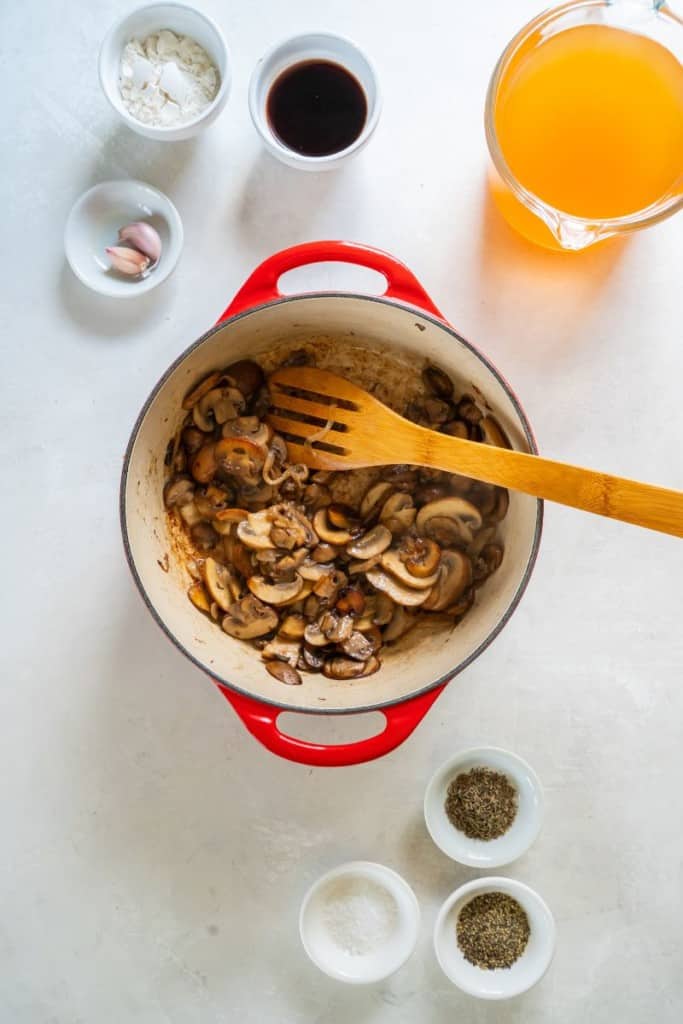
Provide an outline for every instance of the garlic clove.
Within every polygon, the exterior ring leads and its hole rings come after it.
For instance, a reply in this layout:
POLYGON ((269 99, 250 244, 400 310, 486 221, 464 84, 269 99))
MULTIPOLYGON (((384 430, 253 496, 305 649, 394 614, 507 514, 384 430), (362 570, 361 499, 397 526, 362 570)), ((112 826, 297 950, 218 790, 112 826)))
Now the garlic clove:
POLYGON ((150 224, 141 221, 132 223, 120 229, 119 234, 119 241, 131 246, 148 257, 151 264, 156 264, 160 258, 162 246, 159 234, 150 224))
POLYGON ((143 274, 149 269, 150 263, 150 259, 145 254, 134 249, 121 246, 108 247, 104 250, 110 258, 113 269, 126 275, 133 276, 138 276, 143 274))

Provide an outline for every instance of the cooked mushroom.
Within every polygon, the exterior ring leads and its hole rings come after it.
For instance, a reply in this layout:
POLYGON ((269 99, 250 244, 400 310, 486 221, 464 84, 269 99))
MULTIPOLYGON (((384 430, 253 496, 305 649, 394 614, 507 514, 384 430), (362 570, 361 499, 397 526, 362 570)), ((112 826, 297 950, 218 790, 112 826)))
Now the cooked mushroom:
POLYGON ((490 543, 485 545, 479 557, 475 560, 473 568, 473 576, 475 584, 483 582, 494 572, 499 568, 503 558, 503 550, 501 545, 490 543))
POLYGON ((336 605, 336 609, 340 614, 345 615, 359 616, 363 614, 366 602, 365 597, 361 591, 354 587, 347 587, 342 590, 337 599, 336 605))
POLYGON ((369 488, 362 500, 360 506, 360 512, 361 518, 365 521, 369 520, 379 513, 380 508, 389 495, 393 490, 393 485, 387 482, 380 481, 369 488))
POLYGON ((223 438, 236 437, 244 438, 261 447, 267 448, 273 435, 273 431, 268 424, 262 421, 256 416, 241 416, 223 423, 222 434, 223 438))
POLYGON ((280 607, 283 608, 288 608, 295 605, 298 611, 299 606, 303 607, 303 603, 307 597, 311 594, 312 588, 311 582, 304 580, 301 590, 296 595, 285 601, 281 602, 280 607))
POLYGON ((181 435, 183 446, 188 456, 194 455, 206 442, 206 434, 193 426, 188 426, 183 430, 181 435))
MULTIPOLYGON (((329 518, 329 511, 334 506, 330 506, 319 508, 315 514, 313 520, 313 528, 321 540, 327 543, 338 546, 342 546, 348 543, 356 534, 356 528, 335 527, 329 518)), ((343 517, 339 516, 340 521, 344 521, 343 517)))
MULTIPOLYGON (((202 550, 209 550, 215 546, 219 540, 219 536, 210 523, 204 521, 200 521, 191 527, 190 531, 192 539, 197 546, 202 550)), ((186 506, 187 509, 193 506, 186 506)))
POLYGON ((305 643, 315 648, 328 646, 329 642, 328 638, 322 631, 318 622, 313 622, 306 626, 304 634, 305 643))
POLYGON ((332 501, 331 493, 327 487, 318 483, 311 483, 305 489, 303 496, 303 502, 307 510, 309 510, 313 513, 319 509, 330 505, 332 501))
POLYGON ((341 647, 344 654, 353 659, 365 662, 378 650, 381 643, 381 638, 377 630, 378 641, 374 633, 364 634, 358 631, 353 631, 347 639, 341 643, 341 647))
POLYGON ((222 620, 222 628, 229 635, 239 639, 252 639, 263 636, 276 628, 278 623, 277 613, 271 608, 263 604, 250 593, 240 601, 232 605, 228 613, 222 620))
POLYGON ((333 604, 342 588, 346 586, 348 578, 342 571, 333 569, 332 571, 322 577, 313 584, 313 591, 317 596, 330 604, 333 604))
POLYGON ((321 631, 326 637, 328 642, 339 643, 349 638, 354 629, 352 616, 340 616, 333 612, 328 612, 323 613, 318 622, 321 631))
POLYGON ((179 514, 185 524, 190 528, 199 523, 202 517, 197 509, 195 504, 193 502, 186 504, 179 507, 179 514))
POLYGON ((498 422, 494 417, 487 415, 482 418, 479 423, 479 427, 481 431, 481 438, 483 443, 499 447, 508 448, 512 448, 511 444, 506 434, 498 422))
POLYGON ((217 470, 217 463, 215 450, 216 446, 214 442, 209 442, 201 447, 192 458, 190 464, 190 470, 192 475, 197 482, 205 484, 212 480, 217 470))
POLYGON ((339 555, 339 549, 332 545, 325 543, 320 543, 312 550, 310 556, 312 561, 318 563, 330 563, 339 555))
POLYGON ((459 619, 463 616, 470 610, 474 603, 475 597, 475 591, 473 587, 467 588, 454 604, 449 606, 444 610, 446 614, 455 618, 459 619))
POLYGON ((425 609, 431 611, 440 611, 455 603, 460 596, 472 583, 472 566, 469 558, 460 551, 456 550, 449 550, 442 553, 438 579, 424 604, 425 609))
POLYGON ((192 410, 196 403, 215 386, 221 380, 221 372, 217 371, 210 374, 205 378, 200 381, 197 385, 188 392, 182 402, 182 408, 186 410, 192 410))
POLYGON ((250 553, 248 549, 237 536, 232 534, 223 538, 223 546, 228 563, 232 565, 240 575, 246 578, 252 575, 253 570, 250 553))
POLYGON ((388 497, 383 506, 380 515, 380 522, 395 536, 399 536, 406 532, 414 524, 416 517, 416 513, 411 496, 401 491, 388 497))
POLYGON ((323 667, 323 673, 326 677, 337 680, 345 680, 367 676, 378 670, 380 666, 379 660, 373 655, 366 663, 342 656, 334 656, 326 660, 323 667))
POLYGON ((255 575, 246 580, 249 589, 259 600, 267 604, 278 606, 298 597, 303 587, 304 580, 297 572, 293 580, 289 581, 270 583, 262 576, 255 575))
POLYGON ((309 670, 314 671, 321 671, 325 660, 324 652, 321 647, 316 648, 304 644, 302 652, 303 661, 309 670))
POLYGON ((380 592, 376 595, 372 620, 375 625, 382 626, 389 623, 395 611, 395 604, 388 594, 380 592))
POLYGON ((451 379, 444 371, 434 364, 429 363, 422 369, 422 379, 426 388, 440 399, 449 400, 453 397, 453 383, 451 379))
POLYGON ((430 397, 425 400, 424 405, 424 411, 431 425, 440 426, 448 421, 453 416, 453 408, 450 403, 441 399, 434 397, 430 397))
POLYGON ((186 477, 179 477, 167 484, 164 489, 164 500, 167 507, 181 507, 192 502, 194 494, 194 482, 190 479, 186 477))
MULTIPOLYGON (((430 503, 422 507, 417 514, 415 525, 418 531, 439 541, 435 526, 430 524, 433 520, 450 519, 455 523, 459 536, 465 544, 470 543, 474 532, 480 528, 482 520, 479 510, 470 502, 459 496, 454 495, 430 503)), ((442 539, 441 543, 449 542, 442 539)))
POLYGON ((438 579, 438 569, 428 576, 418 576, 409 571, 407 562, 403 561, 398 550, 391 549, 382 554, 380 563, 383 569, 389 572, 401 583, 410 588, 422 590, 431 588, 438 579))
POLYGON ((508 511, 509 505, 509 493, 504 487, 496 487, 496 501, 493 509, 489 514, 488 519, 492 522, 498 523, 504 519, 508 511))
POLYGON ((466 421, 471 424, 478 425, 483 418, 483 414, 480 409, 475 400, 471 395, 465 394, 460 400, 458 404, 457 411, 459 418, 466 421))
POLYGON ((401 561, 405 563, 406 568, 412 577, 429 577, 437 570, 440 560, 441 552, 439 547, 432 539, 415 536, 407 536, 402 542, 398 552, 401 561))
POLYGON ((290 640, 299 640, 303 638, 307 623, 303 615, 299 614, 291 614, 286 616, 280 626, 279 635, 290 640))
POLYGON ((188 597, 195 607, 206 613, 210 612, 211 603, 204 587, 201 582, 193 582, 188 590, 188 597))
POLYGON ((366 560, 382 554, 390 545, 392 541, 392 533, 386 526, 379 524, 346 545, 346 552, 355 559, 366 560))
POLYGON ((211 432, 217 424, 221 425, 227 421, 234 419, 244 411, 246 403, 242 392, 235 387, 216 387, 204 395, 194 406, 192 410, 193 420, 198 429, 207 432, 211 432))
POLYGON ((262 368, 252 360, 244 359, 229 365, 224 372, 224 376, 231 381, 242 393, 247 399, 251 398, 262 386, 264 382, 264 376, 262 368))
POLYGON ((381 554, 371 556, 370 558, 361 561, 357 560, 352 561, 348 566, 349 575, 353 576, 364 575, 370 569, 375 567, 380 564, 381 554))
POLYGON ((368 581, 372 586, 388 595, 395 603, 410 607, 415 607, 425 603, 431 591, 424 589, 416 589, 403 585, 389 573, 381 569, 376 568, 368 571, 367 576, 368 581))
POLYGON ((383 632, 383 639, 385 643, 392 643, 404 636, 417 622, 417 616, 408 612, 403 606, 396 605, 391 619, 383 632))
POLYGON ((299 573, 305 580, 309 580, 315 583, 327 575, 334 571, 334 565, 331 563, 316 563, 308 559, 303 562, 299 568, 299 573))
POLYGON ((268 516, 272 524, 271 539, 275 545, 289 550, 303 546, 308 547, 315 545, 317 539, 310 522, 292 503, 282 502, 271 507, 268 511, 268 516))
POLYGON ((286 685, 302 685, 302 680, 300 675, 295 666, 290 663, 286 663, 282 661, 268 661, 265 666, 270 675, 286 685))
POLYGON ((261 474, 265 459, 264 449, 245 438, 223 438, 215 444, 214 453, 217 466, 223 473, 237 480, 241 484, 248 486, 257 486, 261 481, 261 474))
POLYGON ((301 649, 301 644, 299 641, 284 639, 278 636, 268 641, 262 650, 262 657, 267 660, 272 659, 276 659, 287 663, 294 667, 297 665, 301 649))
POLYGON ((204 563, 204 576, 207 588, 211 596, 221 609, 227 612, 233 603, 241 597, 241 587, 235 573, 230 567, 225 566, 209 556, 204 563))
POLYGON ((447 435, 466 440, 469 439, 469 430, 467 425, 464 421, 456 419, 445 423, 440 430, 447 435))
POLYGON ((270 539, 271 523, 266 510, 255 513, 250 513, 246 519, 237 524, 237 536, 242 543, 253 550, 262 550, 275 547, 270 539))

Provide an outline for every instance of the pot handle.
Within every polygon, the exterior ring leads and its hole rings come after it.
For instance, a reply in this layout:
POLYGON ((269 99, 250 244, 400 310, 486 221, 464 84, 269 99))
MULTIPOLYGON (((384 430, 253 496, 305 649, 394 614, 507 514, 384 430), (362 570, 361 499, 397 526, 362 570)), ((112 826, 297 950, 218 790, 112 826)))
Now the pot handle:
POLYGON ((359 265, 378 272, 386 279, 387 287, 382 297, 393 298, 416 306, 440 319, 444 318, 417 279, 405 265, 383 250, 344 241, 326 240, 300 244, 275 253, 258 266, 242 286, 218 320, 217 324, 236 314, 283 297, 278 288, 279 277, 287 271, 318 262, 341 262, 359 265))
POLYGON ((282 732, 277 725, 278 717, 284 710, 232 691, 217 683, 219 690, 233 707, 250 733, 265 747, 274 754, 291 761, 310 766, 323 767, 349 766, 370 761, 385 755, 404 742, 421 721, 444 688, 445 683, 424 693, 391 706, 379 709, 386 719, 385 728, 378 734, 354 743, 326 745, 302 740, 282 732))

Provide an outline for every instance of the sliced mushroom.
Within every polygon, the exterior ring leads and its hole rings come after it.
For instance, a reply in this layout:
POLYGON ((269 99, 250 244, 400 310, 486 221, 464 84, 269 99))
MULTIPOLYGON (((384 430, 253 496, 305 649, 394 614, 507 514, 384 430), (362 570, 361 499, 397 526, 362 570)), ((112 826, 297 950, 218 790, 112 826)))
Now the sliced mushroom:
POLYGON ((201 521, 202 518, 194 502, 182 505, 178 510, 181 518, 188 527, 192 527, 201 521))
POLYGON ((469 439, 469 431, 468 426, 464 421, 455 419, 448 422, 442 426, 441 431, 447 435, 466 440, 469 439))
POLYGON ((239 639, 252 639, 263 636, 276 628, 278 623, 277 613, 271 608, 263 604, 250 594, 232 606, 222 621, 222 628, 229 635, 239 639))
POLYGON ((261 474, 265 459, 265 453, 263 448, 247 439, 248 438, 223 438, 215 443, 214 453, 217 466, 223 473, 247 486, 255 486, 261 483, 261 474))
MULTIPOLYGON (((422 507, 417 514, 415 525, 418 531, 439 541, 436 530, 432 520, 452 519, 456 524, 458 533, 465 544, 470 543, 474 532, 480 528, 482 521, 481 514, 474 504, 459 496, 454 495, 430 503, 422 507)), ((448 543, 443 539, 440 543, 448 543)))
POLYGON ((286 685, 302 685, 302 680, 300 675, 295 666, 290 663, 286 663, 282 661, 267 661, 265 666, 270 675, 286 685))
POLYGON ((244 359, 229 365, 224 372, 224 376, 234 383, 244 396, 248 399, 264 385, 264 374, 262 369, 254 360, 244 359))
POLYGON ((303 660, 309 671, 319 671, 323 666, 325 659, 324 652, 322 647, 314 647, 304 644, 302 652, 303 660))
POLYGON ((328 645, 329 641, 327 637, 322 631, 318 622, 314 622, 306 626, 304 634, 305 643, 315 648, 324 647, 328 645))
POLYGON ((390 545, 392 541, 392 533, 386 526, 379 524, 346 545, 346 552, 355 559, 366 560, 383 553, 390 545))
POLYGON ((414 523, 417 515, 411 496, 403 492, 393 494, 385 501, 380 514, 380 522, 395 536, 399 536, 406 532, 414 523))
POLYGON ((328 678, 339 680, 344 680, 364 677, 372 674, 378 670, 381 664, 378 658, 373 655, 365 662, 360 662, 353 659, 340 656, 329 658, 325 661, 323 668, 323 674, 328 678))
MULTIPOLYGON (((210 523, 204 521, 200 521, 191 527, 190 531, 191 537, 195 544, 202 550, 209 550, 215 546, 219 540, 219 536, 210 523)), ((193 506, 186 506, 187 509, 193 506)))
POLYGON ((382 481, 371 486, 363 498, 360 505, 360 514, 362 519, 366 521, 370 519, 379 512, 380 508, 389 495, 393 490, 392 484, 382 481))
POLYGON ((304 579, 309 580, 315 583, 330 573, 334 571, 334 565, 331 563, 316 563, 308 559, 301 564, 298 571, 304 579))
POLYGON ((385 643, 392 643, 404 636, 418 621, 417 616, 408 612, 403 606, 396 605, 391 619, 383 632, 383 639, 385 643))
POLYGON ((448 615, 459 619, 467 613, 473 605, 475 600, 475 590, 473 586, 466 590, 454 604, 447 607, 444 611, 448 615))
POLYGON ((450 377, 439 367, 433 364, 429 363, 422 369, 422 379, 426 388, 440 399, 449 400, 453 397, 453 383, 450 377))
POLYGON ((218 467, 215 450, 216 446, 214 442, 209 442, 201 447, 192 458, 190 464, 190 470, 192 475, 197 482, 205 484, 212 480, 216 472, 218 467))
POLYGON ((440 611, 455 603, 460 596, 472 584, 472 566, 469 558, 459 550, 449 550, 442 553, 438 579, 424 604, 425 611, 440 611))
POLYGON ((312 561, 316 563, 330 563, 339 555, 339 549, 332 545, 325 543, 320 543, 311 552, 310 556, 312 561))
POLYGON ((512 447, 510 442, 506 434, 498 422, 494 417, 487 415, 482 418, 479 423, 479 427, 481 431, 482 442, 486 444, 509 449, 512 447))
POLYGON ((472 559, 476 559, 481 553, 484 547, 492 541, 495 535, 496 529, 495 525, 482 528, 476 535, 467 549, 467 553, 472 559))
POLYGON ((312 547, 316 542, 316 537, 309 520, 290 503, 285 502, 274 505, 268 511, 268 516, 272 524, 271 533, 271 539, 276 546, 290 550, 301 547, 312 547))
POLYGON ((392 599, 385 593, 380 592, 376 595, 375 604, 372 620, 375 625, 382 626, 390 622, 396 607, 392 599))
POLYGON ((197 385, 188 392, 182 402, 182 408, 186 410, 191 410, 199 400, 218 384, 221 378, 221 372, 217 371, 210 374, 205 378, 200 381, 197 385))
POLYGON ((272 428, 256 416, 240 416, 224 423, 222 429, 222 437, 226 438, 235 437, 245 438, 260 447, 267 448, 273 435, 272 428))
POLYGON ((307 557, 308 553, 308 548, 300 548, 278 558, 276 552, 262 552, 263 555, 271 554, 276 557, 272 566, 272 572, 275 577, 285 578, 291 578, 293 572, 299 569, 307 557))
POLYGON ((320 629, 326 637, 328 642, 339 643, 344 641, 350 637, 354 628, 352 617, 348 615, 340 616, 333 612, 328 612, 323 613, 318 622, 320 629))
POLYGON ((183 446, 188 456, 194 455, 206 442, 206 434, 193 426, 189 426, 184 428, 181 435, 183 446))
POLYGON ((501 522, 505 517, 508 511, 509 505, 509 493, 505 488, 499 487, 496 490, 496 501, 493 509, 489 514, 488 519, 493 522, 501 522))
POLYGON ((201 582, 193 582, 188 590, 188 596, 193 605, 201 611, 206 613, 210 613, 211 603, 204 587, 201 582))
POLYGON ((471 424, 478 425, 483 418, 483 414, 480 409, 475 400, 471 395, 465 394, 460 400, 458 404, 457 410, 459 418, 466 421, 471 424))
POLYGON ((164 491, 164 502, 168 508, 177 507, 181 507, 190 503, 193 499, 195 486, 193 481, 186 477, 179 477, 166 484, 164 491))
POLYGON ((207 588, 211 596, 221 609, 227 612, 233 603, 241 598, 242 588, 233 570, 212 558, 208 557, 204 564, 204 576, 207 588))
POLYGON ((236 535, 231 535, 223 537, 223 546, 227 560, 236 570, 242 577, 246 578, 253 574, 251 555, 248 549, 236 535))
POLYGON ((228 386, 214 388, 204 395, 194 406, 192 410, 193 421, 198 428, 206 432, 211 432, 217 424, 221 425, 227 421, 234 419, 242 413, 246 406, 245 398, 240 390, 235 387, 228 386))
POLYGON ((480 555, 475 561, 473 569, 473 576, 475 584, 483 582, 494 572, 498 569, 503 559, 503 549, 500 544, 488 543, 482 550, 480 555))
POLYGON ((265 660, 276 659, 287 663, 294 667, 297 665, 301 649, 301 643, 297 640, 293 640, 283 639, 278 636, 268 641, 262 650, 262 656, 265 660))
POLYGON ((280 608, 288 608, 292 606, 302 606, 302 602, 311 594, 312 588, 312 584, 304 579, 302 587, 296 596, 280 603, 280 608))
POLYGON ((410 536, 404 539, 399 549, 399 556, 405 564, 406 568, 412 577, 429 577, 438 569, 441 553, 439 546, 432 539, 410 536))
POLYGON ((324 542, 338 546, 342 546, 348 543, 355 535, 355 529, 341 528, 335 527, 328 517, 329 511, 334 506, 330 505, 319 509, 315 514, 313 520, 313 528, 320 539, 324 542))
POLYGON ((247 519, 237 524, 237 535, 240 541, 250 549, 259 550, 271 549, 275 547, 270 538, 271 522, 266 511, 255 513, 249 513, 247 519))
POLYGON ((256 485, 242 485, 239 489, 239 495, 240 503, 256 511, 266 509, 272 500, 274 493, 274 489, 263 481, 259 481, 256 485))
POLYGON ((354 587, 347 587, 342 590, 337 599, 335 607, 337 612, 343 615, 350 615, 357 617, 362 615, 365 609, 366 600, 364 594, 358 589, 354 587))
MULTIPOLYGON (((358 631, 353 631, 347 639, 341 643, 341 647, 344 654, 353 659, 365 662, 380 649, 374 633, 364 634, 358 631)), ((379 642, 381 645, 381 636, 379 642)))
POLYGON ((368 570, 373 568, 380 564, 381 556, 382 555, 378 554, 362 561, 355 560, 348 564, 348 569, 349 575, 354 576, 366 574, 368 570))
POLYGON ((425 589, 421 590, 405 586, 389 573, 379 568, 368 570, 367 577, 368 582, 378 590, 387 594, 395 603, 410 607, 414 607, 424 604, 431 591, 425 589))
POLYGON ((438 569, 429 576, 416 576, 409 571, 406 563, 401 558, 398 550, 391 549, 383 554, 380 563, 383 569, 390 573, 401 583, 410 588, 421 590, 429 590, 436 582, 438 578, 438 569))
POLYGON ((428 397, 424 403, 424 410, 430 425, 438 426, 442 425, 452 418, 453 412, 453 408, 450 403, 439 398, 433 397, 428 397))
POLYGON ((218 510, 213 517, 213 524, 215 529, 222 535, 226 535, 231 532, 232 526, 247 519, 248 514, 245 510, 237 508, 227 508, 218 510))
POLYGON ((348 580, 347 576, 340 570, 333 569, 331 572, 322 577, 313 584, 313 593, 329 604, 333 604, 342 588, 345 587, 348 580))
POLYGON ((280 626, 279 635, 289 640, 302 640, 307 623, 303 615, 299 614, 291 614, 286 616, 280 626))
POLYGON ((284 582, 270 583, 262 576, 252 576, 247 581, 248 588, 258 599, 266 604, 277 606, 298 598, 303 586, 304 581, 300 575, 296 574, 293 580, 284 582))
POLYGON ((314 483, 310 483, 305 489, 303 496, 303 502, 306 508, 313 513, 319 509, 328 506, 332 503, 332 497, 328 488, 322 484, 314 483))

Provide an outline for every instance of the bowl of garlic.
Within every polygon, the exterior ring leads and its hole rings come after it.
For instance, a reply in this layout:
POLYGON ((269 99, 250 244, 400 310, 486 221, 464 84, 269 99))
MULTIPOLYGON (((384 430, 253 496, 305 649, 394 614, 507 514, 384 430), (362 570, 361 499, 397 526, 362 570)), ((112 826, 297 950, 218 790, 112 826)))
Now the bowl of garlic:
POLYGON ((66 223, 64 241, 67 260, 77 278, 86 286, 99 293, 113 298, 130 298, 146 293, 167 279, 177 264, 183 245, 183 226, 176 207, 162 192, 143 182, 132 180, 120 180, 100 183, 81 195, 72 208, 66 223))
POLYGON ((124 122, 134 131, 148 138, 166 141, 176 141, 194 137, 217 118, 227 102, 231 83, 230 55, 223 34, 214 22, 196 9, 179 3, 163 3, 140 7, 124 17, 111 28, 102 43, 99 59, 99 77, 105 96, 124 122))

